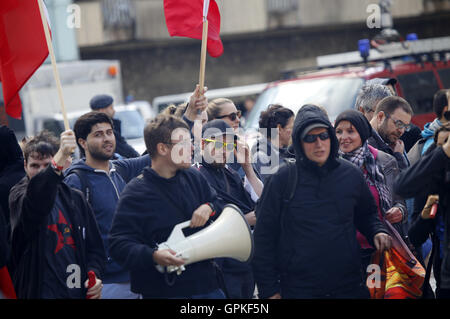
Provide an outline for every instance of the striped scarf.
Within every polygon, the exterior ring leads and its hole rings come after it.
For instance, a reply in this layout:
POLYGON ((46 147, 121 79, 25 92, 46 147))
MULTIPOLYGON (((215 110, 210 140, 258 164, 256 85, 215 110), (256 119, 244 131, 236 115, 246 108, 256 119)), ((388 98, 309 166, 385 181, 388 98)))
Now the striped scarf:
POLYGON ((381 210, 383 214, 387 211, 392 207, 392 196, 386 185, 384 176, 379 167, 375 164, 375 159, 368 146, 368 142, 366 141, 363 146, 353 151, 348 153, 344 153, 339 150, 340 157, 345 159, 351 162, 357 166, 362 170, 364 166, 368 174, 365 174, 366 181, 368 185, 374 185, 378 192, 380 198, 380 202, 381 210))

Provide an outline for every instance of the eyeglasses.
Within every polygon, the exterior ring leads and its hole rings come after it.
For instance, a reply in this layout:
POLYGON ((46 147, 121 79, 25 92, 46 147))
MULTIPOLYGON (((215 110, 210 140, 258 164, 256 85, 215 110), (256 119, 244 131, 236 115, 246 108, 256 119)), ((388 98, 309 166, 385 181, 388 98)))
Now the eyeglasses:
POLYGON ((234 143, 230 143, 218 141, 210 139, 203 139, 205 142, 214 143, 214 148, 216 149, 220 149, 225 148, 229 151, 235 150, 233 149, 236 148, 236 144, 234 143))
POLYGON ((304 137, 303 140, 306 143, 312 143, 316 142, 317 138, 319 138, 323 141, 329 139, 330 137, 328 131, 324 131, 326 132, 321 132, 323 133, 312 135, 314 134, 309 134, 304 137))
POLYGON ((192 137, 191 139, 183 140, 179 142, 174 143, 172 142, 168 142, 163 144, 170 145, 176 145, 185 146, 192 145, 194 140, 192 137))
POLYGON ((222 119, 226 117, 228 117, 231 121, 235 121, 237 119, 235 118, 240 118, 242 114, 243 113, 239 110, 236 112, 234 112, 227 115, 219 116, 218 115, 217 119, 222 119))
POLYGON ((400 120, 395 120, 392 116, 385 112, 386 118, 391 118, 394 123, 397 129, 405 129, 406 132, 410 131, 411 127, 411 124, 406 124, 404 123, 400 120))

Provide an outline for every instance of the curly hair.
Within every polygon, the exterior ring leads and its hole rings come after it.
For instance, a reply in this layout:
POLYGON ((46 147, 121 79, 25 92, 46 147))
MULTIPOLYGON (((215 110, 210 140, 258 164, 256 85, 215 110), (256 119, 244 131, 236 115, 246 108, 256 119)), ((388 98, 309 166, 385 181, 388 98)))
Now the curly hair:
POLYGON ((24 152, 23 150, 25 162, 28 162, 28 158, 30 157, 41 159, 49 157, 53 157, 55 155, 59 148, 60 143, 58 138, 51 132, 47 130, 43 130, 42 132, 28 140, 24 146, 24 152))
POLYGON ((263 111, 260 116, 259 123, 259 127, 267 129, 263 134, 265 134, 267 139, 271 139, 271 129, 276 128, 280 125, 283 129, 286 126, 290 118, 294 116, 293 111, 278 104, 271 104, 266 111, 263 111))

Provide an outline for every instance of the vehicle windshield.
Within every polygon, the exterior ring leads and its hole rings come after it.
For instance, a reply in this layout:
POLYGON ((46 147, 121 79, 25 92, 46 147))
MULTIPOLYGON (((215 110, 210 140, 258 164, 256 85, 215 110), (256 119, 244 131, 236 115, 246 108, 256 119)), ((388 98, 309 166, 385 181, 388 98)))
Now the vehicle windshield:
POLYGON ((143 138, 143 133, 145 124, 144 120, 141 115, 137 110, 125 110, 121 111, 116 111, 114 118, 121 120, 121 132, 122 136, 126 139, 132 139, 143 138))
POLYGON ((354 107, 357 95, 364 82, 363 78, 323 78, 316 79, 285 82, 264 91, 257 100, 245 124, 245 130, 257 130, 259 127, 259 120, 261 112, 267 109, 270 104, 279 104, 292 110, 296 115, 301 106, 308 104, 313 104, 322 106, 327 110, 329 118, 333 122, 338 115, 343 111, 354 107))

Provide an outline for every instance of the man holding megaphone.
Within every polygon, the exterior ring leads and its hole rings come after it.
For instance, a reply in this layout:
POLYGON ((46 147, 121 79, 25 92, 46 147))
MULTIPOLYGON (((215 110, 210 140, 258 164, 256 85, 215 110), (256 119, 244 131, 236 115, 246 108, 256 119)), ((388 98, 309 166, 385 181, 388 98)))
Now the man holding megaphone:
POLYGON ((147 298, 224 298, 225 296, 218 283, 215 269, 210 260, 202 260, 189 265, 183 272, 161 273, 156 266, 175 268, 183 265, 185 260, 176 255, 175 251, 169 248, 158 249, 158 244, 166 242, 175 226, 190 219, 190 229, 184 233, 192 234, 199 231, 215 213, 213 203, 216 199, 216 192, 209 187, 207 180, 195 168, 191 168, 191 159, 193 148, 189 128, 185 122, 173 116, 160 115, 147 124, 144 135, 147 150, 152 160, 151 166, 144 169, 143 173, 131 181, 126 187, 119 202, 110 233, 110 254, 117 262, 130 271, 131 277, 131 290, 147 298))

